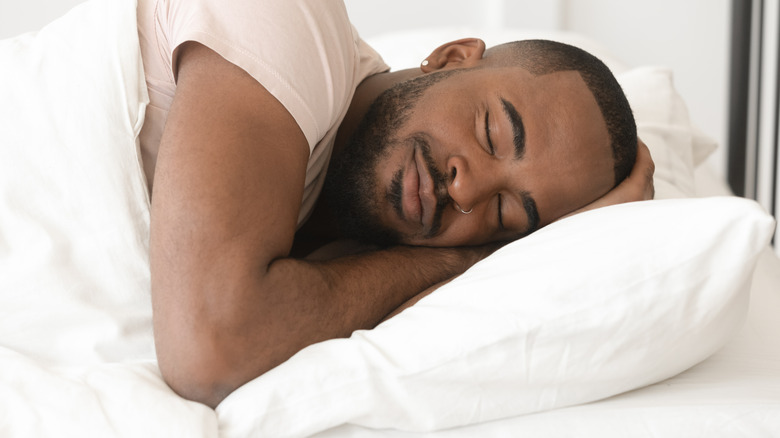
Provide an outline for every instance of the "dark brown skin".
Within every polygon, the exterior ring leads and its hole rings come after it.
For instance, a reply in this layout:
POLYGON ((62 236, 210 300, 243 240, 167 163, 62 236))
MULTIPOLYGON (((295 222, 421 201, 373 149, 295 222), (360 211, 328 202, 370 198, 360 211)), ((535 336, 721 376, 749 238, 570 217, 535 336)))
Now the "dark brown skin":
MULTIPOLYGON (((166 382, 181 396, 214 407, 236 388, 272 369, 308 345, 328 339, 348 336, 356 329, 371 328, 422 291, 461 273, 494 250, 495 245, 454 248, 398 247, 316 262, 291 258, 309 150, 303 134, 287 110, 253 78, 206 47, 189 42, 180 48, 177 89, 160 146, 152 202, 151 260, 155 342, 161 371, 166 382)), ((338 140, 343 142, 377 94, 397 81, 425 72, 411 70, 372 76, 359 88, 338 140)), ((607 204, 647 198, 647 156, 626 186, 594 202, 607 204)), ((443 55, 438 65, 456 67, 472 56, 457 47, 443 55)))

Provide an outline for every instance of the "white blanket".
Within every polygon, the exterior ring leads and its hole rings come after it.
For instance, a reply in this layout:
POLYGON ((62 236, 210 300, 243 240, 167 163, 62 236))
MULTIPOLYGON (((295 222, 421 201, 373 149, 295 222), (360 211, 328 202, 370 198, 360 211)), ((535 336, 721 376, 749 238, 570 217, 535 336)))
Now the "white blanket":
POLYGON ((155 362, 104 364, 66 368, 54 367, 0 346, 0 436, 8 438, 55 437, 217 437, 217 419, 213 411, 202 405, 184 400, 171 391, 162 380, 155 362))
POLYGON ((142 124, 147 98, 135 24, 135 1, 95 1, 83 4, 39 32, 0 42, 0 141, 0 247, 2 304, 0 323, 0 338, 5 346, 47 361, 83 364, 141 358, 152 359, 148 256, 149 202, 138 158, 136 138, 142 124))
POLYGON ((40 32, 0 42, 0 265, 0 437, 217 437, 215 411, 176 396, 164 383, 154 362, 149 289, 148 242, 149 208, 147 192, 137 156, 136 136, 141 126, 147 98, 137 39, 134 1, 95 1, 81 5, 40 32))

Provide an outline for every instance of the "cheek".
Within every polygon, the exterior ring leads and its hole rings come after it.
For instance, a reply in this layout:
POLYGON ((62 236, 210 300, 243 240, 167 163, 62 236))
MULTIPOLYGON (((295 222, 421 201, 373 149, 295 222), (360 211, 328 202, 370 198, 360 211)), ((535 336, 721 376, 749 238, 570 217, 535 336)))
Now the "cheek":
POLYGON ((430 239, 426 239, 423 245, 443 247, 450 246, 458 246, 479 245, 487 243, 493 240, 489 229, 487 220, 476 211, 468 215, 452 211, 446 211, 442 219, 442 228, 440 234, 430 239))
POLYGON ((611 149, 608 155, 601 150, 597 153, 589 152, 584 147, 578 150, 565 152, 560 150, 555 154, 551 152, 541 160, 536 161, 531 168, 526 168, 528 177, 527 182, 532 185, 532 193, 538 205, 542 224, 547 224, 557 219, 589 204, 602 196, 612 188, 614 180, 614 171, 612 166, 611 149))
POLYGON ((542 225, 548 224, 593 202, 605 194, 611 188, 601 182, 586 178, 562 178, 555 181, 550 181, 545 188, 541 190, 536 197, 542 225))
POLYGON ((578 189, 580 201, 586 204, 596 200, 611 190, 614 185, 614 170, 611 150, 609 155, 600 159, 590 155, 589 160, 583 159, 578 169, 571 174, 575 180, 570 183, 578 189))

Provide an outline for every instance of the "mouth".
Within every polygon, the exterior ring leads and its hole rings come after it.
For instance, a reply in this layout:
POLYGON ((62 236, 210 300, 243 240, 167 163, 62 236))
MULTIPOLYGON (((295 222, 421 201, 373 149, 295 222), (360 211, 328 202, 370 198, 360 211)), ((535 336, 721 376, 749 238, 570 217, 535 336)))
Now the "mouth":
POLYGON ((415 152, 410 163, 407 166, 403 174, 401 206, 403 214, 403 218, 412 222, 422 224, 423 212, 423 208, 421 198, 419 194, 420 190, 420 175, 416 161, 417 152, 415 152))
POLYGON ((421 222, 425 233, 430 232, 434 225, 434 219, 436 212, 436 208, 437 202, 435 190, 436 189, 434 181, 420 150, 415 149, 414 159, 419 181, 418 198, 419 196, 422 211, 421 216, 421 222))
POLYGON ((400 185, 402 190, 400 208, 402 215, 402 219, 421 226, 423 235, 433 229, 436 212, 435 182, 427 166, 425 158, 419 149, 415 149, 404 171, 400 185))

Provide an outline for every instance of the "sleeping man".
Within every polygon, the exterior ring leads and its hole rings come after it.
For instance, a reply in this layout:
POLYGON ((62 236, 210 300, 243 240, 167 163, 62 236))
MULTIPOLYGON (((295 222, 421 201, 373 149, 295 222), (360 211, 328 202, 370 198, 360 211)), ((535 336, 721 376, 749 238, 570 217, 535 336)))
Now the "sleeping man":
POLYGON ((546 41, 519 42, 487 49, 481 39, 463 39, 437 47, 417 68, 389 73, 378 55, 356 36, 341 2, 316 0, 242 1, 226 5, 214 0, 140 0, 138 10, 138 28, 150 101, 141 137, 141 150, 152 199, 150 252, 155 341, 160 368, 167 383, 182 396, 214 406, 236 388, 276 366, 310 344, 371 327, 429 287, 460 274, 503 242, 514 240, 567 215, 589 208, 652 197, 652 164, 646 148, 638 142, 631 109, 613 76, 601 62, 579 49, 546 41), (382 248, 323 261, 312 261, 291 256, 293 249, 314 238, 337 239, 347 237, 377 243, 382 248), (314 208, 324 184, 327 196, 314 208))

